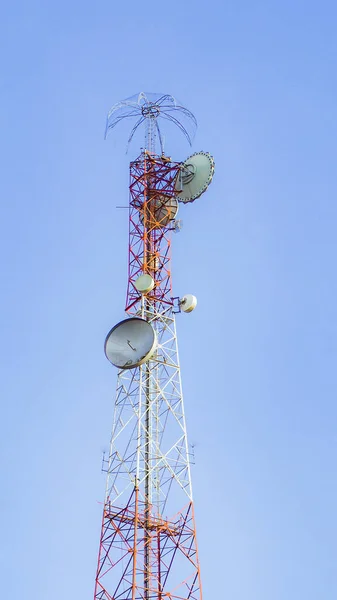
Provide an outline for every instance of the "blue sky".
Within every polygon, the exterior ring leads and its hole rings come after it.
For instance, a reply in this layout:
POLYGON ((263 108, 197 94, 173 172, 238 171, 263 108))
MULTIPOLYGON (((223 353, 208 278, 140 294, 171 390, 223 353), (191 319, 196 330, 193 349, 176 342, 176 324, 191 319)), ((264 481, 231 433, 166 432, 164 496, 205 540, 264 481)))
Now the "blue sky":
MULTIPOLYGON (((127 273, 127 213, 114 207, 128 202, 128 163, 139 151, 134 145, 126 157, 124 131, 103 140, 106 113, 115 102, 143 90, 174 94, 196 115, 199 126, 192 151, 209 150, 215 157, 216 173, 208 194, 180 211, 184 229, 173 240, 173 282, 175 294, 195 293, 199 304, 191 315, 180 315, 177 322, 189 439, 195 444, 196 465, 192 472, 205 599, 220 595, 231 600, 333 600, 337 595, 336 372, 337 335, 336 312, 336 153, 337 147, 336 70, 336 7, 334 2, 296 1, 135 3, 41 2, 34 0, 9 4, 1 8, 1 200, 1 396, 2 400, 0 513, 3 520, 0 556, 3 596, 27 600, 92 599, 104 488, 100 453, 108 446, 116 373, 102 354, 105 334, 123 315, 127 273)), ((180 134, 167 141, 167 152, 180 161, 191 152, 180 134)))

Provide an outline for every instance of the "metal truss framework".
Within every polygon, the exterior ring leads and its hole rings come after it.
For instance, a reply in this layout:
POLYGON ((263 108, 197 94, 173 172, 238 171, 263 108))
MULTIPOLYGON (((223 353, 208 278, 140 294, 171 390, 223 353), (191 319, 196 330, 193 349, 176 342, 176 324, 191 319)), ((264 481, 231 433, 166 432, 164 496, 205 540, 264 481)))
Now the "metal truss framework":
POLYGON ((141 302, 141 297, 134 285, 137 278, 143 273, 149 273, 155 280, 155 288, 147 297, 147 302, 156 307, 157 311, 172 305, 170 260, 171 256, 171 240, 172 224, 171 213, 173 209, 172 203, 176 200, 175 182, 181 163, 174 163, 165 157, 158 157, 145 151, 130 166, 130 202, 129 225, 129 272, 126 307, 127 312, 138 312, 133 308, 141 302))
POLYGON ((175 182, 180 165, 163 156, 159 157, 144 151, 130 166, 130 200, 129 275, 126 311, 149 321, 157 334, 158 344, 156 352, 148 362, 135 369, 121 370, 118 374, 116 399, 107 473, 107 479, 94 600, 160 600, 164 595, 174 600, 201 600, 201 587, 195 528, 188 448, 171 286, 170 256, 171 234, 173 227, 172 214, 166 212, 173 210, 176 193, 175 182), (155 281, 155 288, 146 295, 140 295, 134 284, 142 273, 149 273, 155 281))

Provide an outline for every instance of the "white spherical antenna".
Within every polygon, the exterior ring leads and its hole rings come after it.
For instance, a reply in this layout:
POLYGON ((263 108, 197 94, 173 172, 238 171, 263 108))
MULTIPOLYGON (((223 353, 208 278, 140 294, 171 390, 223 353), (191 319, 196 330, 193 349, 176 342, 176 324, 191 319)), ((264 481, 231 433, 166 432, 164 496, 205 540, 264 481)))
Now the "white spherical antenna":
POLYGON ((197 299, 194 295, 190 294, 187 294, 180 299, 179 304, 182 311, 187 313, 191 312, 196 308, 197 304, 197 299))
POLYGON ((141 275, 140 275, 134 284, 136 288, 140 293, 145 294, 149 292, 154 288, 155 284, 155 282, 151 275, 145 273, 141 275))
POLYGON ((208 153, 200 152, 192 155, 183 163, 177 176, 175 188, 177 192, 177 199, 181 202, 186 203, 194 201, 197 198, 207 189, 213 178, 215 165, 213 157, 208 153))
POLYGON ((131 369, 140 365, 149 360, 154 353, 157 346, 157 336, 152 326, 146 321, 136 317, 123 320, 113 327, 108 334, 105 341, 105 353, 108 360, 116 367, 122 369, 131 369))

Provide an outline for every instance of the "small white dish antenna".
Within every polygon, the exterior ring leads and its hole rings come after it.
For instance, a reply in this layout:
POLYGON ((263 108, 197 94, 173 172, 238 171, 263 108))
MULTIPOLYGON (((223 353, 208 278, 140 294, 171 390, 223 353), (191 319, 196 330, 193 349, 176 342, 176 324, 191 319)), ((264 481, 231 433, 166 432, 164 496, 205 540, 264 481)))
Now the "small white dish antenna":
POLYGON ((143 294, 147 294, 148 292, 152 291, 155 285, 155 282, 151 275, 145 273, 141 275, 140 275, 136 281, 135 280, 134 284, 137 290, 138 291, 143 294))
POLYGON ((190 156, 182 165, 176 179, 175 188, 177 192, 177 199, 181 202, 185 203, 192 202, 206 191, 213 178, 215 165, 213 157, 209 153, 199 152, 190 156))
POLYGON ((143 319, 133 317, 124 320, 120 322, 111 329, 106 338, 104 348, 107 359, 116 367, 122 369, 132 369, 144 363, 150 359, 156 350, 157 344, 157 337, 155 332, 150 323, 143 319))
POLYGON ((191 312, 196 308, 197 304, 197 297, 191 294, 187 294, 180 299, 179 304, 182 311, 187 313, 191 312))

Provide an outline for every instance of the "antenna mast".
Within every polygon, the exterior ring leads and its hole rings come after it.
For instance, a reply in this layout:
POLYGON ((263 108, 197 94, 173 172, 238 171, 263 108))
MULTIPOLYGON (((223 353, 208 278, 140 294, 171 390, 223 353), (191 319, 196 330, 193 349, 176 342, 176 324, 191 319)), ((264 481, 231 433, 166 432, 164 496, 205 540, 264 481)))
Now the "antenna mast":
POLYGON ((161 600, 165 595, 173 600, 201 600, 201 586, 195 527, 189 456, 175 322, 175 314, 180 311, 189 312, 197 305, 194 296, 186 296, 180 300, 173 298, 171 279, 171 238, 179 203, 191 202, 206 189, 213 176, 214 162, 210 154, 200 153, 193 155, 183 163, 174 162, 163 154, 162 134, 158 122, 170 122, 176 125, 191 143, 196 124, 194 116, 171 96, 141 93, 114 106, 108 114, 106 133, 127 117, 137 119, 129 137, 129 144, 140 125, 144 123, 146 146, 139 156, 130 163, 129 208, 129 263, 126 311, 128 318, 113 327, 106 337, 105 352, 108 359, 118 370, 116 399, 107 471, 107 479, 94 598, 98 600, 161 600), (161 155, 155 154, 157 141, 160 145, 161 155))

